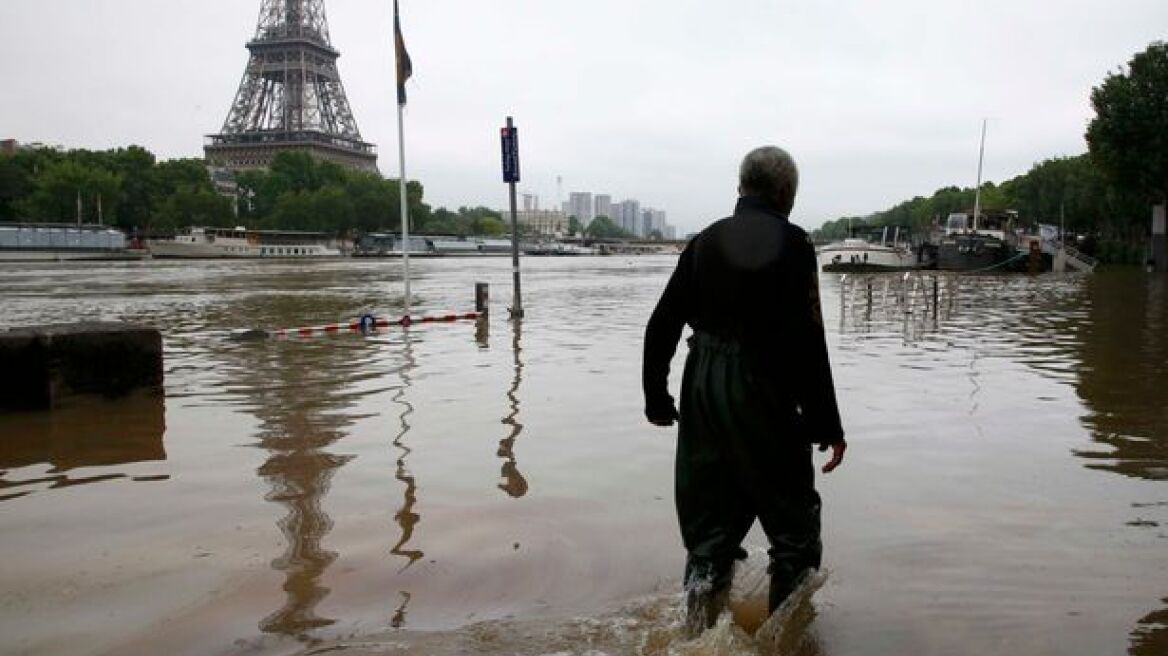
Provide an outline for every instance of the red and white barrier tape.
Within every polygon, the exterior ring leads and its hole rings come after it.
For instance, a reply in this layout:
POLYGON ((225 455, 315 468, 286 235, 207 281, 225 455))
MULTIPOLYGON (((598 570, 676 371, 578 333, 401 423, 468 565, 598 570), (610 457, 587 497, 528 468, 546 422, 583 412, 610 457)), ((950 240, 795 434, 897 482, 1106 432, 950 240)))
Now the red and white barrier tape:
POLYGON ((318 335, 354 332, 361 332, 365 330, 395 326, 407 327, 415 324, 452 322, 460 320, 469 320, 478 319, 483 313, 476 312, 454 313, 416 317, 408 315, 395 319, 380 317, 373 317, 369 315, 347 322, 269 331, 269 335, 274 338, 311 337, 318 335))

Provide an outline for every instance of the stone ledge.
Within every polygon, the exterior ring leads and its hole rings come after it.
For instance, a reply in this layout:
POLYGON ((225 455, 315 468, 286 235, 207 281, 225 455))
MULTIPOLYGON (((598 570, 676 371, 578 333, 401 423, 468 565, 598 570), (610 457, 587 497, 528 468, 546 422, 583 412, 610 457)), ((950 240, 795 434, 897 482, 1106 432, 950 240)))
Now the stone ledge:
POLYGON ((148 388, 161 391, 163 382, 162 348, 161 335, 157 329, 132 324, 108 322, 84 322, 18 328, 0 331, 0 408, 21 410, 50 409, 71 395, 121 396, 136 389, 148 388))

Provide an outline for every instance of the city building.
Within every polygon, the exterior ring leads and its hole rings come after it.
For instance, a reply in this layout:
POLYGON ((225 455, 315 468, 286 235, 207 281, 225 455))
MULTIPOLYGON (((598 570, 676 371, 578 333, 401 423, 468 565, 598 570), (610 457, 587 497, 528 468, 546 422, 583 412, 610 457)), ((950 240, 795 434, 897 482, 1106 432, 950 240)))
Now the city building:
POLYGON ((606 194, 598 194, 594 196, 594 217, 603 216, 613 219, 612 215, 613 209, 611 196, 606 194))
POLYGON ((642 232, 639 236, 648 237, 657 232, 665 239, 667 226, 665 211, 647 208, 642 213, 642 219, 641 224, 642 232))
MULTIPOLYGON (((667 223, 667 215, 665 211, 648 207, 643 208, 637 199, 625 199, 614 203, 610 194, 583 192, 578 191, 569 193, 569 199, 559 204, 561 212, 565 217, 576 217, 585 229, 596 217, 605 216, 617 227, 636 238, 643 239, 658 234, 664 239, 676 239, 676 231, 667 223)), ((524 194, 524 209, 538 209, 538 197, 535 197, 534 208, 528 208, 528 194, 524 194)))
POLYGON ((639 201, 632 199, 627 199, 614 206, 614 212, 617 216, 612 217, 613 221, 618 227, 635 236, 641 236, 639 227, 641 214, 640 205, 639 201))
POLYGON ((19 145, 16 139, 5 139, 0 141, 0 154, 7 155, 14 155, 19 149, 19 145))
POLYGON ((575 216, 583 226, 587 226, 595 216, 593 209, 592 194, 589 192, 571 192, 569 196, 567 214, 570 216, 575 216))
MULTIPOLYGON (((569 222, 568 215, 561 211, 551 210, 526 209, 516 212, 517 223, 526 228, 529 232, 545 236, 562 236, 568 234, 569 222)), ((506 216, 507 212, 502 212, 506 216)))

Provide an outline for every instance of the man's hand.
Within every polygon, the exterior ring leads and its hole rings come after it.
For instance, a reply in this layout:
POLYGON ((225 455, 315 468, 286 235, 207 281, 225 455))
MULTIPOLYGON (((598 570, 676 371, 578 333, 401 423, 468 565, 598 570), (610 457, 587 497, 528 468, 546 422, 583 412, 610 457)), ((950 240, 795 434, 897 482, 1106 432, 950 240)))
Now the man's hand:
POLYGON ((658 407, 650 408, 646 408, 646 416, 649 422, 660 427, 668 427, 673 425, 674 421, 679 419, 679 415, 671 399, 667 404, 663 404, 658 407))
POLYGON ((826 474, 831 472, 835 469, 842 463, 847 446, 846 441, 841 439, 839 442, 828 444, 821 444, 818 450, 822 452, 831 449, 831 458, 822 468, 822 472, 826 474))

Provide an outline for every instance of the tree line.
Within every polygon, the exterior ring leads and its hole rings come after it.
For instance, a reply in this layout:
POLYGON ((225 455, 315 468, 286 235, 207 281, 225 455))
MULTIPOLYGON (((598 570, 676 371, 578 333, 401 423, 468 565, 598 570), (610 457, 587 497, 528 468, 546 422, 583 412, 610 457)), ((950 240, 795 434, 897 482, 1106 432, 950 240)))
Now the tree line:
MULTIPOLYGON (((0 221, 105 223, 133 234, 164 235, 188 226, 228 227, 242 224, 250 228, 318 231, 341 235, 364 232, 400 230, 400 187, 397 179, 385 179, 375 173, 354 171, 331 162, 315 160, 306 151, 278 153, 268 170, 239 171, 234 178, 239 190, 233 195, 218 194, 202 158, 159 160, 140 145, 102 151, 68 150, 46 147, 21 148, 11 155, 0 155, 0 221)), ((464 235, 496 235, 509 231, 500 213, 484 207, 432 208, 423 201, 424 188, 419 181, 406 182, 407 205, 412 231, 464 235)))
MULTIPOLYGON (((1168 44, 1157 41, 1131 59, 1128 66, 1108 75, 1090 94, 1095 114, 1085 134, 1089 152, 1072 157, 1051 158, 1036 164, 1026 173, 996 185, 990 181, 982 185, 980 203, 983 208, 1017 210, 1024 223, 1064 225, 1067 231, 1090 236, 1101 259, 1115 263, 1143 263, 1146 256, 1151 206, 1168 200, 1168 114, 1164 104, 1168 94, 1168 44)), ((975 188, 951 186, 936 190, 930 197, 919 196, 866 216, 844 217, 826 223, 811 234, 819 243, 847 237, 850 226, 906 225, 926 232, 943 222, 949 213, 973 209, 975 188)))
MULTIPOLYGON (((1020 219, 1031 227, 1040 223, 1063 226, 1067 232, 1092 236, 1101 252, 1109 261, 1138 263, 1142 257, 1149 213, 1148 204, 1139 195, 1112 184, 1087 153, 1079 156, 1048 159, 1035 165, 1026 173, 1000 184, 986 181, 981 188, 980 205, 982 209, 1010 209, 1018 211, 1020 219)), ((910 226, 920 235, 942 226, 950 212, 970 212, 974 206, 975 188, 950 186, 936 190, 930 197, 919 196, 866 216, 841 218, 827 222, 811 235, 816 242, 826 242, 845 238, 853 226, 910 226)))
POLYGON ((106 151, 64 150, 46 147, 23 148, 12 154, 0 156, 0 221, 67 222, 102 223, 130 229, 144 230, 152 226, 175 226, 192 221, 201 225, 227 225, 233 217, 231 200, 216 194, 202 159, 177 159, 159 162, 152 153, 138 145, 106 151))

